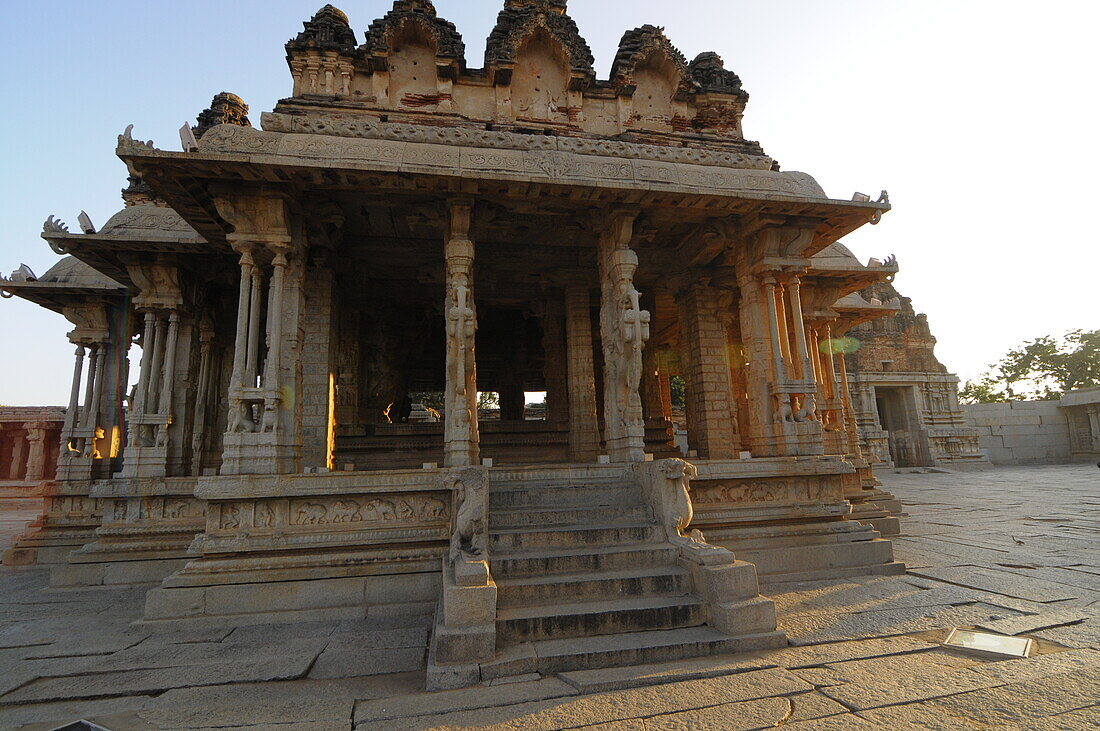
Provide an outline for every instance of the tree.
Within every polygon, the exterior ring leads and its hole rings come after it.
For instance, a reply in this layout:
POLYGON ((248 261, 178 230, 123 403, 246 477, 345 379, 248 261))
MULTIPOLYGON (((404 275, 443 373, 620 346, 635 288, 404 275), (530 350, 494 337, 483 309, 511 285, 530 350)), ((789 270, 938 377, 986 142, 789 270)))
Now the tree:
POLYGON ((1073 330, 1060 337, 1046 335, 1027 342, 1009 352, 976 381, 967 381, 960 390, 960 399, 965 403, 986 403, 1035 399, 1058 399, 1067 391, 1100 385, 1100 331, 1073 330))
POLYGON ((686 403, 686 381, 682 376, 674 375, 670 377, 670 389, 671 403, 673 407, 684 408, 686 403))

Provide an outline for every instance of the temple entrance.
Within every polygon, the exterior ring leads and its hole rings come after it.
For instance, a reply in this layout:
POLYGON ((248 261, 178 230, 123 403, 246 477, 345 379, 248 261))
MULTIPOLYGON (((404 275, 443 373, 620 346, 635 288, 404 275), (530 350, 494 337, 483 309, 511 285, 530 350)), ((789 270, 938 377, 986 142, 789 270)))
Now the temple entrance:
POLYGON ((920 467, 931 466, 931 462, 926 433, 922 428, 916 405, 916 389, 909 387, 875 387, 876 407, 881 428, 888 433, 890 457, 896 467, 920 467))

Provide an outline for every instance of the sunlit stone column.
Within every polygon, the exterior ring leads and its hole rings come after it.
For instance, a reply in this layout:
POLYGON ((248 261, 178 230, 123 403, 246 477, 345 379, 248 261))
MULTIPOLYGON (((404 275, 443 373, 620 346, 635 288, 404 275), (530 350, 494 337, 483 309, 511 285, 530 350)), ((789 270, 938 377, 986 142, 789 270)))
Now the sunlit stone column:
POLYGON ((449 467, 475 465, 480 461, 477 398, 475 347, 477 321, 472 278, 472 268, 474 260, 474 244, 469 236, 473 203, 467 200, 457 199, 448 203, 449 222, 444 251, 446 267, 445 319, 446 323, 446 371, 444 445, 445 465, 449 467))
POLYGON ((649 336, 650 313, 640 308, 640 294, 634 287, 633 278, 638 266, 638 257, 630 248, 636 213, 620 211, 611 214, 608 228, 599 239, 598 253, 601 282, 601 340, 604 358, 604 403, 606 448, 612 462, 644 462, 644 420, 640 390, 643 368, 643 351, 649 336))

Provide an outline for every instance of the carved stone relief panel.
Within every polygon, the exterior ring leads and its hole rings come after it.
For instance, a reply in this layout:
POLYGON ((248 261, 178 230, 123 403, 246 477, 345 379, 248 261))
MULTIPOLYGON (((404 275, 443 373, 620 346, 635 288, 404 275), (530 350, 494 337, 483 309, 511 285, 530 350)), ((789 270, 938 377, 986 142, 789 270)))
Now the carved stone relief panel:
POLYGON ((724 506, 759 503, 782 503, 835 502, 842 499, 842 487, 840 479, 836 477, 815 476, 799 478, 794 477, 758 479, 707 481, 698 481, 692 488, 693 503, 701 509, 719 509, 724 506))

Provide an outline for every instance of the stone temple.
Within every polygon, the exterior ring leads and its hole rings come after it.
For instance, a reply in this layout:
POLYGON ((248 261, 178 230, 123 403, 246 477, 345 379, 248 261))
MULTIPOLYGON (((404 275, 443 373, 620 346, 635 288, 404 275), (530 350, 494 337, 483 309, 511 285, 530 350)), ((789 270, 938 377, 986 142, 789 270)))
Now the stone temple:
POLYGON ((224 92, 181 133, 183 151, 163 150, 124 131, 116 148, 130 175, 123 208, 98 229, 83 215, 79 234, 51 215, 42 237, 63 260, 40 278, 23 273, 1 283, 3 291, 57 311, 71 322, 75 364, 57 469, 42 517, 5 557, 6 564, 51 564, 53 586, 149 585, 144 622, 166 627, 435 616, 427 663, 429 688, 454 687, 524 673, 599 667, 785 645, 760 584, 903 571, 884 535, 897 531, 896 502, 878 487, 858 435, 863 402, 855 402, 842 346, 852 328, 898 311, 900 305, 859 294, 894 277, 896 261, 858 263, 838 240, 890 210, 888 198, 830 199, 809 174, 785 171, 741 131, 748 93, 715 52, 687 59, 656 26, 625 32, 608 77, 603 79, 563 0, 505 0, 480 68, 469 67, 461 35, 428 0, 399 0, 362 34, 333 6, 324 6, 286 46, 291 93, 253 127, 242 99, 224 92), (686 383, 687 453, 673 443, 670 382, 686 383), (412 419, 425 394, 439 394, 438 418, 412 419), (479 408, 478 393, 499 394, 497 419, 479 408), (531 392, 547 394, 539 419, 524 405, 531 392))

